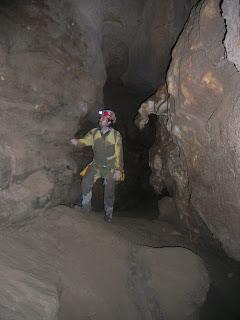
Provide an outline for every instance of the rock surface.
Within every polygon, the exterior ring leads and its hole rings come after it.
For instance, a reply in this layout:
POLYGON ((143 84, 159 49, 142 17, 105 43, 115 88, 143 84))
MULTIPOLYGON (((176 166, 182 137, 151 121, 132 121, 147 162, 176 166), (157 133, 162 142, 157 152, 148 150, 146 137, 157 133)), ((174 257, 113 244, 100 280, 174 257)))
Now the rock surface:
POLYGON ((37 279, 34 277, 20 270, 11 269, 2 265, 1 264, 0 273, 0 281, 1 285, 0 290, 0 315, 2 320, 40 320, 44 319, 49 320, 58 320, 58 315, 59 303, 58 292, 54 286, 37 279))
MULTIPOLYGON (((190 18, 173 51, 171 64, 167 76, 168 88, 170 95, 167 117, 159 117, 156 142, 151 151, 151 162, 154 169, 151 180, 156 190, 161 191, 164 186, 168 188, 170 194, 174 196, 181 217, 187 216, 191 220, 197 212, 199 225, 201 218, 211 232, 218 239, 229 256, 240 261, 240 234, 239 230, 240 220, 239 188, 240 184, 238 159, 239 151, 239 91, 240 75, 232 62, 233 56, 229 54, 225 55, 224 38, 227 52, 237 52, 238 43, 233 40, 236 34, 231 22, 228 20, 229 12, 236 9, 236 2, 226 1, 222 2, 223 13, 230 28, 226 28, 219 1, 213 0, 206 0, 199 3, 192 11, 190 18)), ((237 56, 234 60, 237 66, 237 56)))
POLYGON ((166 73, 170 60, 171 50, 187 19, 192 6, 198 1, 194 0, 185 0, 180 2, 176 0, 162 1, 150 0, 146 2, 141 18, 141 22, 135 35, 129 50, 129 62, 128 67, 122 78, 124 84, 139 92, 145 93, 145 97, 153 93, 160 84, 164 82, 166 73))
MULTIPOLYGON (((140 254, 139 264, 144 268, 146 267, 147 273, 152 276, 148 280, 153 292, 156 291, 160 293, 159 299, 161 305, 164 307, 166 319, 172 319, 176 320, 181 319, 197 319, 199 316, 199 311, 205 300, 209 287, 209 279, 204 266, 200 258, 196 256, 190 251, 183 248, 160 248, 156 255, 156 249, 151 249, 147 248, 142 250, 140 254)), ((152 305, 154 306, 151 314, 153 319, 162 319, 156 315, 158 311, 156 302, 153 298, 152 305)), ((149 296, 152 298, 149 289, 149 296)))
POLYGON ((183 6, 179 7, 178 18, 171 16, 174 2, 169 7, 165 4, 159 6, 157 1, 124 1, 108 0, 78 1, 74 0, 52 1, 45 0, 40 2, 27 0, 22 2, 12 1, 3 1, 0 5, 0 84, 0 106, 1 122, 0 135, 1 139, 0 154, 1 166, 0 183, 1 221, 16 221, 37 214, 33 209, 52 206, 62 203, 72 204, 80 201, 80 179, 77 173, 89 159, 87 152, 75 152, 68 142, 75 133, 83 134, 92 127, 96 119, 96 109, 102 104, 103 88, 106 78, 106 69, 110 79, 114 80, 125 79, 126 84, 139 79, 142 86, 142 67, 146 64, 145 74, 150 65, 145 63, 151 52, 156 58, 164 42, 161 36, 161 43, 154 43, 163 25, 163 36, 171 34, 167 44, 168 50, 164 50, 164 59, 153 59, 155 66, 151 66, 147 79, 154 79, 150 87, 154 86, 159 78, 159 64, 167 63, 169 50, 187 17, 192 1, 184 1, 183 6), (169 17, 158 24, 158 12, 163 16, 169 11, 169 17), (136 60, 136 52, 144 52, 149 45, 148 56, 142 55, 136 60), (46 186, 46 194, 38 196, 37 183, 42 190, 46 186), (173 25, 170 29, 165 27, 173 17, 173 25), (154 13, 154 18, 149 26, 147 21, 154 13), (147 39, 149 34, 153 34, 150 44, 147 39), (141 42, 146 31, 147 38, 141 42), (138 66, 131 65, 134 61, 138 66), (30 183, 32 188, 27 187, 30 183), (152 33, 153 28, 156 32, 152 33))
POLYGON ((159 219, 162 221, 165 221, 176 225, 177 224, 179 223, 179 217, 175 202, 175 201, 173 198, 169 197, 165 197, 161 199, 158 202, 159 219))
POLYGON ((227 31, 225 35, 224 42, 226 50, 227 59, 235 64, 236 68, 240 71, 240 52, 239 33, 240 24, 239 17, 240 3, 236 0, 224 0, 221 5, 222 9, 222 14, 225 20, 226 27, 227 31))
POLYGON ((43 1, 39 2, 27 1, 19 3, 15 1, 10 3, 6 2, 1 3, 0 20, 1 29, 0 34, 1 41, 0 50, 0 104, 1 124, 0 133, 1 141, 0 154, 1 164, 0 187, 1 219, 15 221, 34 215, 34 209, 46 207, 65 202, 71 202, 71 195, 76 188, 76 164, 73 159, 72 150, 69 141, 78 129, 78 123, 87 113, 96 108, 97 103, 101 102, 102 90, 105 79, 105 69, 100 48, 101 42, 101 36, 100 32, 101 20, 98 16, 101 5, 98 0, 91 4, 86 1, 43 1))
MULTIPOLYGON (((126 218, 121 224, 121 219, 116 217, 113 224, 106 224, 102 216, 93 213, 89 216, 83 215, 80 210, 61 206, 48 211, 47 216, 43 215, 23 226, 1 232, 0 253, 0 312, 1 319, 54 319, 58 305, 58 295, 60 304, 58 319, 85 319, 89 318, 98 320, 105 319, 155 319, 184 320, 195 319, 206 297, 209 287, 209 277, 203 262, 197 255, 184 248, 152 248, 141 244, 144 239, 145 244, 158 243, 160 225, 156 223, 126 218), (155 229, 155 235, 148 232, 155 229), (11 299, 15 299, 14 306, 11 299)), ((176 240, 179 236, 170 236, 172 228, 166 226, 169 232, 161 234, 161 241, 172 238, 176 240)))

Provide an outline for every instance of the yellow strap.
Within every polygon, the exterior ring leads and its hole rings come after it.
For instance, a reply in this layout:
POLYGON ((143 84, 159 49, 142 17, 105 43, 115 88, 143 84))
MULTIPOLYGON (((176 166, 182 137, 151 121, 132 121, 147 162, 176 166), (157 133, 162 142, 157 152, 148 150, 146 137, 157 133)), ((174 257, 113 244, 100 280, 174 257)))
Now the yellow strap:
POLYGON ((80 176, 82 176, 82 177, 86 175, 89 165, 88 165, 80 172, 80 176))
POLYGON ((124 181, 125 179, 125 174, 126 173, 122 172, 120 181, 124 181))

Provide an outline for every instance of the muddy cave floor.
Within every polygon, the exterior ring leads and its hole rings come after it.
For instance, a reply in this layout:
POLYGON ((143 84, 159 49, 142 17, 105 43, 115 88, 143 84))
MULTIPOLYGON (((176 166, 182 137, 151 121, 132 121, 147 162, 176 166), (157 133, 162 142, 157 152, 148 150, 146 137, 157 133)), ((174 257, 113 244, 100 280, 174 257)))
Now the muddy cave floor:
MULTIPOLYGON (((142 212, 139 219, 138 212, 116 212, 112 224, 104 223, 102 212, 92 212, 86 215, 82 212, 80 207, 71 208, 64 206, 59 206, 44 212, 40 212, 38 217, 20 226, 12 226, 1 231, 0 242, 0 256, 1 264, 6 264, 40 278, 56 284, 61 292, 59 320, 102 319, 113 319, 112 314, 116 315, 115 319, 135 319, 130 310, 123 312, 124 306, 128 305, 122 283, 128 282, 133 291, 131 294, 135 304, 144 304, 142 295, 137 292, 142 290, 141 285, 147 292, 146 284, 139 274, 137 262, 133 262, 134 254, 129 259, 129 252, 135 252, 140 248, 146 248, 150 250, 158 250, 163 247, 184 247, 196 253, 202 258, 210 276, 211 285, 207 300, 201 310, 201 319, 226 319, 235 320, 240 319, 239 302, 239 291, 240 287, 239 266, 224 256, 218 256, 206 248, 190 241, 189 234, 184 233, 172 225, 157 219, 154 212, 142 212), (132 264, 128 270, 124 261, 127 255, 127 264, 132 264), (132 275, 128 273, 131 269, 132 275)), ((159 315, 145 315, 140 319, 160 319, 159 315)), ((176 261, 172 261, 177 265, 181 264, 181 257, 176 261)))

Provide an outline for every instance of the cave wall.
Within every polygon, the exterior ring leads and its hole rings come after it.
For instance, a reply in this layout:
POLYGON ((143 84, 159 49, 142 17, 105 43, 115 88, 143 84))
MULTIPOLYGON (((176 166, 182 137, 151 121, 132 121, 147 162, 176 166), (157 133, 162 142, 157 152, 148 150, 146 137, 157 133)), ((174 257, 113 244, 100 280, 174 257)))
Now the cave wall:
MULTIPOLYGON (((91 156, 88 152, 74 151, 68 140, 77 132, 82 133, 91 127, 96 119, 96 110, 103 101, 103 87, 107 77, 113 80, 121 80, 126 85, 131 85, 142 77, 140 73, 146 63, 145 71, 146 79, 154 79, 153 83, 141 95, 156 85, 156 76, 153 76, 153 67, 149 67, 149 56, 153 55, 152 64, 156 64, 155 75, 159 73, 163 60, 155 58, 160 52, 160 45, 167 50, 161 49, 165 56, 169 54, 170 44, 174 42, 188 14, 192 1, 184 1, 183 6, 177 6, 179 12, 174 17, 173 10, 174 1, 168 6, 165 1, 134 0, 130 3, 126 1, 106 0, 78 0, 5 1, 1 0, 0 5, 0 99, 1 124, 0 133, 1 138, 0 155, 1 162, 0 189, 1 220, 6 221, 16 221, 32 215, 40 209, 62 203, 73 203, 80 199, 80 180, 77 173, 91 156), (170 23, 170 19, 174 19, 173 24, 169 29, 166 25, 158 43, 157 34, 165 24, 170 23), (172 41, 162 41, 165 35, 172 41), (142 54, 146 50, 148 54, 142 54)), ((142 90, 142 85, 136 83, 135 88, 142 90)), ((165 58, 164 69, 167 62, 165 58)))
POLYGON ((114 110, 118 117, 117 127, 123 135, 126 179, 117 192, 116 203, 119 208, 140 205, 141 200, 157 197, 149 183, 150 169, 148 163, 148 151, 154 140, 155 135, 154 120, 149 122, 144 131, 140 134, 132 123, 140 103, 164 81, 172 47, 183 27, 190 12, 191 6, 197 1, 177 1, 135 0, 131 1, 131 10, 126 10, 130 5, 129 1, 103 0, 104 9, 103 30, 103 52, 108 81, 105 87, 104 102, 114 110))
POLYGON ((69 202, 74 188, 76 166, 71 153, 72 148, 69 144, 69 140, 77 130, 79 121, 102 100, 102 88, 106 78, 103 60, 100 49, 101 41, 101 6, 99 1, 64 1, 27 1, 2 2, 0 8, 0 105, 1 121, 0 134, 1 138, 0 157, 1 161, 0 180, 0 191, 1 221, 16 221, 33 214, 37 209, 56 204, 69 202))
POLYGON ((108 77, 111 81, 120 82, 125 86, 136 92, 144 98, 152 93, 157 88, 159 84, 164 82, 171 55, 171 50, 186 21, 192 7, 198 0, 185 0, 180 2, 176 0, 167 1, 147 0, 134 0, 129 3, 129 1, 103 0, 104 15, 103 24, 103 53, 108 77))
POLYGON ((103 0, 103 8, 104 12, 103 17, 103 40, 102 47, 105 64, 109 82, 118 82, 129 67, 129 52, 135 37, 141 24, 143 11, 146 4, 147 0, 132 0, 130 4, 128 0, 117 1, 119 0, 103 0))
POLYGON ((125 86, 127 86, 138 92, 143 93, 145 97, 153 93, 161 83, 165 81, 166 72, 170 61, 172 47, 173 47, 189 15, 191 8, 197 1, 195 0, 187 0, 179 1, 177 0, 163 1, 150 0, 145 3, 142 14, 139 18, 140 19, 138 28, 129 48, 128 66, 121 78, 125 86))
POLYGON ((239 120, 240 114, 240 103, 239 96, 240 76, 238 70, 238 54, 239 44, 236 40, 236 31, 239 24, 239 1, 222 1, 222 6, 218 0, 206 0, 199 2, 198 6, 194 7, 190 17, 172 53, 172 60, 167 76, 168 89, 170 94, 168 114, 167 118, 159 118, 157 141, 152 151, 151 159, 152 165, 155 169, 152 179, 156 186, 161 188, 157 175, 164 184, 168 183, 171 191, 175 197, 179 211, 182 216, 186 215, 190 219, 197 213, 212 233, 214 237, 218 239, 229 256, 240 261, 240 210, 239 195, 240 180, 239 176, 240 132, 239 120))

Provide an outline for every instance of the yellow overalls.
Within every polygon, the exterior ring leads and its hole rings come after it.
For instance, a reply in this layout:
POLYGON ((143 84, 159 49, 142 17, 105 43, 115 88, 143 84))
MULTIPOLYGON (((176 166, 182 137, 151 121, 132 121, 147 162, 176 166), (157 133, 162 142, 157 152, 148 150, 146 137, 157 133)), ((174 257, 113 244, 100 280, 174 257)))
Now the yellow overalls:
POLYGON ((113 176, 116 169, 122 172, 122 176, 124 176, 123 171, 123 160, 122 139, 120 133, 113 128, 105 134, 101 133, 100 129, 94 128, 87 133, 83 138, 79 139, 79 144, 82 146, 92 146, 94 155, 93 160, 87 169, 83 177, 82 184, 82 205, 85 210, 90 210, 91 206, 92 190, 93 185, 99 177, 104 179, 104 206, 106 215, 112 217, 113 207, 115 195, 115 183, 113 176))

